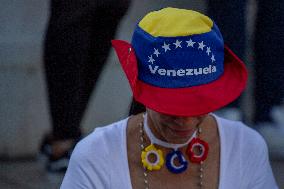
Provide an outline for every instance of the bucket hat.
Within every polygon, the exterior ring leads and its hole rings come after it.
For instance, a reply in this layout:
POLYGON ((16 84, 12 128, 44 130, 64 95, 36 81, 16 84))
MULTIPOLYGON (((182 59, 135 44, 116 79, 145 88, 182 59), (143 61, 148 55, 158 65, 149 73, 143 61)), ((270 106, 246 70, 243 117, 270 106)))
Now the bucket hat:
POLYGON ((131 43, 121 40, 112 40, 112 44, 115 50, 122 67, 130 84, 135 100, 143 104, 147 107, 161 113, 179 116, 196 116, 205 114, 217 110, 235 100, 245 88, 248 75, 244 64, 224 43, 223 38, 216 24, 208 17, 196 11, 176 8, 165 8, 160 10, 148 13, 137 25, 134 31, 131 43))

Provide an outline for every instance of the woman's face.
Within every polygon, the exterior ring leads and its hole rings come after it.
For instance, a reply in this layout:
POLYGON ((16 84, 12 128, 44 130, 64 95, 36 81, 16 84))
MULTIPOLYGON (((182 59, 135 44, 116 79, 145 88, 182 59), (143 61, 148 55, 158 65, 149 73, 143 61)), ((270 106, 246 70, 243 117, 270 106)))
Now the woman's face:
POLYGON ((197 128, 198 124, 199 124, 203 121, 207 114, 205 115, 194 117, 174 116, 156 112, 156 111, 149 109, 147 109, 148 118, 148 122, 149 126, 156 137, 164 141, 166 141, 170 143, 185 143, 192 135, 197 128))

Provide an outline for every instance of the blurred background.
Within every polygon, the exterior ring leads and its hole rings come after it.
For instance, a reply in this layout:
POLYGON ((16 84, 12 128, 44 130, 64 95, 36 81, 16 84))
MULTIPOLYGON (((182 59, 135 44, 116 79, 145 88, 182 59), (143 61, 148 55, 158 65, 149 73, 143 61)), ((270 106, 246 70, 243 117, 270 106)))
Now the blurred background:
MULTIPOLYGON (((44 134, 51 129, 50 113, 48 107, 48 98, 47 89, 43 67, 43 44, 49 15, 50 5, 48 0, 0 0, 1 4, 0 9, 0 121, 0 188, 11 189, 19 189, 58 188, 64 174, 51 173, 46 171, 42 162, 38 160, 39 147, 44 134)), ((111 50, 101 76, 97 82, 96 89, 92 94, 82 121, 82 129, 85 134, 90 133, 94 128, 108 124, 127 116, 131 99, 131 93, 128 83, 112 50, 111 50)), ((207 0, 174 0, 170 1, 162 0, 133 0, 126 14, 121 21, 118 27, 115 38, 130 41, 133 29, 138 20, 144 16, 147 12, 169 6, 193 9, 207 14, 207 0)), ((280 188, 284 188, 284 143, 283 138, 275 137, 271 134, 266 138, 270 151, 270 157, 274 173, 280 188)), ((246 31, 248 35, 246 46, 245 62, 252 71, 253 59, 251 53, 253 52, 251 42, 253 38, 254 19, 257 10, 255 1, 249 0, 246 9, 246 31)), ((247 124, 252 124, 253 105, 251 87, 248 87, 241 104, 245 114, 247 124)), ((250 80, 250 86, 254 85, 250 80)), ((272 132, 266 130, 266 134, 272 132)), ((106 12, 111 11, 106 8, 106 12)))

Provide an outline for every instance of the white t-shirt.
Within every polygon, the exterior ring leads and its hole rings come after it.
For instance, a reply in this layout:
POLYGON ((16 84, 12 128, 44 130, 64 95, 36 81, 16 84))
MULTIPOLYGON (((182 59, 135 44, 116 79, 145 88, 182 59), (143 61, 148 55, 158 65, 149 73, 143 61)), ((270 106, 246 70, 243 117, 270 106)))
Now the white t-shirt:
MULTIPOLYGON (((126 133, 128 118, 104 127, 96 128, 95 131, 81 141, 76 147, 71 157, 68 169, 60 189, 132 189, 128 163, 126 133)), ((264 140, 258 133, 240 122, 232 121, 221 118, 214 115, 217 121, 220 138, 221 153, 220 158, 220 162, 219 189, 278 189, 269 163, 267 146, 264 140)))

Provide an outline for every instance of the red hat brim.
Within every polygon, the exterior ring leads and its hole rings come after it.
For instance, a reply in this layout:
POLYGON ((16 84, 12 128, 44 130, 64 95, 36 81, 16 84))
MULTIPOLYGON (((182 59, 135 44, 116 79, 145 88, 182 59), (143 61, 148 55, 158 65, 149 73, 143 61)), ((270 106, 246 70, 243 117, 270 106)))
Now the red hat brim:
POLYGON ((136 56, 133 48, 128 42, 120 40, 113 40, 112 44, 116 52, 123 69, 129 81, 135 100, 145 105, 146 107, 161 113, 180 116, 196 116, 205 114, 219 109, 236 99, 241 93, 245 89, 248 75, 245 65, 227 46, 225 46, 224 69, 224 73, 216 80, 210 83, 186 88, 161 88, 146 83, 138 79, 138 66, 136 56))

